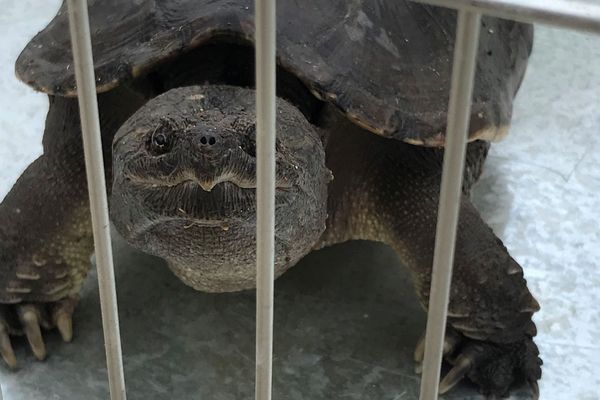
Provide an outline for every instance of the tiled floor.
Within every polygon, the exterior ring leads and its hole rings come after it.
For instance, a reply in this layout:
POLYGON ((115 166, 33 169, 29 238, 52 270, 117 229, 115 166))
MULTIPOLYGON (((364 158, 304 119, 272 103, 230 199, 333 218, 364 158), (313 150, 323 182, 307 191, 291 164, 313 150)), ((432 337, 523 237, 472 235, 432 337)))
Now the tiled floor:
POLYGON ((540 28, 537 32, 534 55, 520 94, 517 100, 511 135, 503 142, 494 147, 484 176, 476 193, 477 203, 484 216, 504 240, 514 257, 524 266, 530 287, 543 306, 536 318, 539 333, 537 341, 545 360, 544 375, 541 385, 543 399, 600 399, 600 245, 600 38, 554 29, 540 28))
MULTIPOLYGON (((475 201, 485 217, 525 269, 527 280, 543 308, 536 316, 539 333, 537 340, 545 362, 541 390, 542 400, 600 400, 600 229, 600 38, 540 27, 537 32, 534 55, 516 106, 512 132, 506 140, 494 147, 484 175, 476 190, 475 201)), ((274 392, 277 399, 417 399, 418 381, 411 363, 412 348, 424 327, 424 315, 419 309, 405 273, 390 250, 376 243, 350 243, 310 255, 277 282, 274 392)), ((252 292, 224 295, 211 295, 194 292, 174 278, 161 261, 118 245, 116 253, 118 289, 126 373, 130 399, 164 399, 179 398, 234 399, 251 398, 254 349, 254 301, 252 292)), ((55 334, 48 335, 49 359, 44 363, 35 363, 20 341, 17 355, 24 367, 14 374, 0 367, 0 379, 6 400, 101 399, 108 398, 96 280, 89 279, 75 320, 76 334, 74 344, 62 345, 55 334)), ((0 196, 4 195, 25 165, 39 154, 46 99, 41 95, 34 95, 12 77, 12 64, 27 37, 43 26, 58 2, 25 1, 17 3, 0 0, 0 87, 0 196)), ((464 385, 445 399, 479 399, 472 387, 464 385)), ((527 391, 520 391, 513 398, 527 398, 527 391)))

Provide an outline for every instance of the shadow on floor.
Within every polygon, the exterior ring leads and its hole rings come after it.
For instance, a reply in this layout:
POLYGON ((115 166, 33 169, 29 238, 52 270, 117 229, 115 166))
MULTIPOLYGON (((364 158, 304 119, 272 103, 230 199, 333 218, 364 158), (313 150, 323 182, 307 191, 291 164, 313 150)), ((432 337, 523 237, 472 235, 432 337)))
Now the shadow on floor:
MULTIPOLYGON (((418 304, 406 269, 401 267, 395 254, 385 245, 366 242, 351 242, 310 254, 276 282, 274 365, 274 399, 301 399, 418 399, 419 381, 412 362, 412 349, 425 327, 425 314, 418 304)), ((206 399, 227 400, 252 399, 254 394, 255 304, 253 291, 224 294, 199 293, 183 285, 168 269, 162 260, 137 252, 119 243, 115 248, 119 307, 127 386, 129 399, 206 399)), ((107 399, 108 395, 96 278, 94 273, 87 283, 75 320, 76 336, 73 344, 63 345, 55 333, 48 334, 49 359, 43 363, 34 362, 22 342, 17 355, 23 367, 18 373, 0 372, 6 400, 65 399, 107 399)), ((470 385, 464 385, 445 397, 449 399, 480 398, 470 385)))

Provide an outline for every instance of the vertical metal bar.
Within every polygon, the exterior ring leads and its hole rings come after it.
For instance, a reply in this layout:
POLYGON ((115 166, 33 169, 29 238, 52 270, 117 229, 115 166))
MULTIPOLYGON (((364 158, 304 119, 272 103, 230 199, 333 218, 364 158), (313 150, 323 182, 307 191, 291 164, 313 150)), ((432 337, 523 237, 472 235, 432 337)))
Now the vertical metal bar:
POLYGON ((108 374, 111 400, 125 400, 126 396, 122 358, 111 243, 104 167, 93 63, 87 4, 87 0, 68 0, 69 22, 75 69, 88 185, 98 277, 108 374))
POLYGON ((257 166, 257 291, 256 326, 256 382, 255 395, 257 400, 270 400, 272 388, 273 309, 274 275, 275 173, 275 126, 276 122, 275 83, 276 62, 275 57, 276 27, 275 0, 255 0, 256 64, 257 166))
POLYGON ((440 373, 453 262, 466 148, 467 133, 470 117, 471 101, 477 54, 481 14, 474 12, 459 10, 455 47, 446 138, 437 227, 425 345, 425 350, 420 400, 434 400, 438 397, 440 373))

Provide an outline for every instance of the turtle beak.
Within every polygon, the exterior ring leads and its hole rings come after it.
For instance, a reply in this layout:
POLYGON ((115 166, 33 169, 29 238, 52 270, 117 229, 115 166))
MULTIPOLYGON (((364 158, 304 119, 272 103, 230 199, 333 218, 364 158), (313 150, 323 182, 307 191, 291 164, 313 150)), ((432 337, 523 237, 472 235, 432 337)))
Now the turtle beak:
POLYGON ((198 182, 199 185, 204 191, 209 192, 212 190, 217 183, 213 180, 204 180, 198 182))

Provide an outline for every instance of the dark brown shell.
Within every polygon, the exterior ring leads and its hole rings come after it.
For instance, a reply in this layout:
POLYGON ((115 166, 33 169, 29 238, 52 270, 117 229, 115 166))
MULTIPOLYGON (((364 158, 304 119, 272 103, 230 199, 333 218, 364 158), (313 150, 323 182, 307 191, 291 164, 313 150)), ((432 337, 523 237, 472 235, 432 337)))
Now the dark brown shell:
MULTIPOLYGON (((279 63, 300 78, 319 98, 334 103, 354 122, 378 134, 416 144, 441 145, 444 140, 456 20, 456 11, 400 0, 278 0, 277 5, 277 42, 279 63)), ((253 41, 253 0, 90 0, 89 5, 98 92, 107 91, 126 79, 138 76, 159 62, 222 35, 227 35, 253 41)), ((469 138, 496 139, 506 131, 510 121, 513 99, 524 73, 532 42, 533 28, 529 25, 488 17, 483 20, 469 138)), ((16 64, 16 71, 19 78, 37 90, 57 95, 74 96, 76 92, 66 9, 63 3, 57 17, 24 48, 16 64)))

